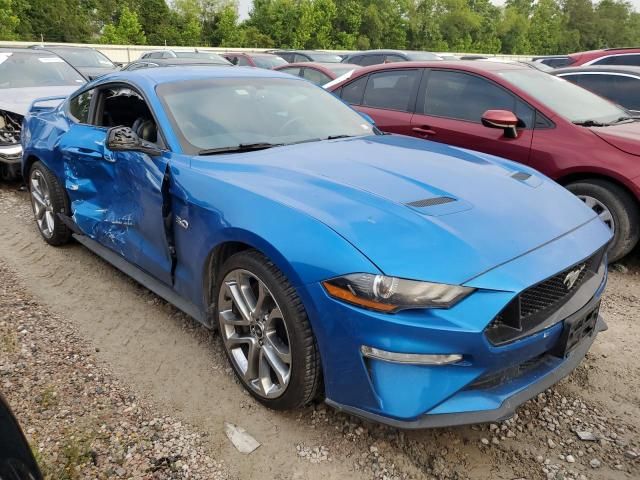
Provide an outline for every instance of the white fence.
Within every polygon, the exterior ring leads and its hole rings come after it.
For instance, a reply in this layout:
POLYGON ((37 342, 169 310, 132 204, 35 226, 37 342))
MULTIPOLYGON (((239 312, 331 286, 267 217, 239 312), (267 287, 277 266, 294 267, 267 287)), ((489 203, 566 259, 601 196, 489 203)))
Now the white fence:
MULTIPOLYGON (((169 49, 184 50, 189 47, 167 46, 142 46, 120 45, 88 44, 76 44, 68 43, 69 46, 85 46, 92 47, 98 50, 115 62, 121 62, 126 63, 137 60, 143 53, 155 50, 169 49)), ((257 48, 205 47, 197 47, 200 51, 222 52, 235 51, 249 51, 258 52, 266 50, 257 48)), ((494 58, 497 60, 530 60, 532 56, 514 55, 504 55, 482 54, 488 57, 494 58)), ((37 42, 18 42, 0 41, 0 47, 28 47, 32 45, 43 45, 37 42)), ((351 52, 344 50, 335 50, 334 52, 339 54, 351 52)), ((44 46, 48 44, 53 45, 60 45, 60 43, 45 43, 44 46)), ((464 55, 466 53, 452 53, 457 56, 464 55)))

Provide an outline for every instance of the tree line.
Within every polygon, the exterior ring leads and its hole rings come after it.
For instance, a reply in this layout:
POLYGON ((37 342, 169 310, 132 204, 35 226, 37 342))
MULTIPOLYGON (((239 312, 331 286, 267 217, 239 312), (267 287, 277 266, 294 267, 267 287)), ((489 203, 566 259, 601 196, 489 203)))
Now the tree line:
POLYGON ((229 0, 115 0, 0 0, 0 40, 16 40, 56 42, 80 42, 117 44, 327 49, 354 50, 384 48, 437 51, 519 54, 555 54, 608 47, 640 46, 640 16, 627 1, 619 0, 507 0, 504 6, 496 6, 489 0, 255 0, 247 20, 239 21, 237 4, 229 0))

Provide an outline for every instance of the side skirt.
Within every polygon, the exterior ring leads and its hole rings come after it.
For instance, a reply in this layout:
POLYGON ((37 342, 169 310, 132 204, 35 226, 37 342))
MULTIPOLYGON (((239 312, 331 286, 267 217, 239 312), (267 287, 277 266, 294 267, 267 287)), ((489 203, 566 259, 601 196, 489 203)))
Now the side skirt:
POLYGON ((186 300, 164 284, 102 245, 85 235, 74 233, 73 238, 97 255, 150 290, 170 303, 206 326, 211 328, 211 323, 206 313, 199 308, 194 304, 186 300))

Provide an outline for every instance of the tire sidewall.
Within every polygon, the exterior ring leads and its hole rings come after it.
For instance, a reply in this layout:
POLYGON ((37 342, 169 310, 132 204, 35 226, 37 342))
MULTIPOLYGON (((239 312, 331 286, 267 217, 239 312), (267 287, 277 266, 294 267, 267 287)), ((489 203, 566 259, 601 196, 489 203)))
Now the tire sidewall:
MULTIPOLYGON (((29 170, 28 177, 25 181, 31 198, 31 178, 34 171, 39 171, 47 183, 54 214, 54 229, 51 237, 46 237, 37 225, 35 225, 42 238, 51 245, 58 246, 67 243, 71 236, 71 232, 58 216, 57 213, 68 214, 69 209, 66 194, 59 181, 53 173, 39 161, 35 161, 29 170)), ((35 216, 35 211, 32 198, 29 199, 35 216)))
POLYGON ((308 359, 303 345, 306 341, 304 323, 308 321, 305 311, 296 306, 291 300, 287 290, 292 288, 282 273, 276 270, 273 264, 265 265, 266 258, 254 251, 246 251, 231 256, 222 266, 216 276, 217 280, 214 292, 214 299, 216 306, 214 312, 225 354, 230 363, 235 374, 241 384, 254 398, 267 407, 278 410, 286 410, 296 408, 307 402, 302 399, 305 395, 305 375, 308 359), (285 391, 278 398, 265 398, 254 392, 252 388, 246 384, 241 374, 238 370, 227 347, 224 342, 218 309, 218 299, 223 280, 229 272, 238 269, 244 269, 258 277, 266 286, 281 309, 289 338, 289 346, 291 354, 291 377, 285 391))
POLYGON ((638 227, 637 209, 635 209, 631 199, 625 197, 626 193, 614 185, 604 181, 597 181, 586 181, 569 184, 566 188, 575 195, 583 195, 593 197, 606 206, 612 215, 615 228, 614 236, 610 244, 608 253, 610 262, 615 262, 621 258, 630 251, 637 242, 639 225, 638 227))

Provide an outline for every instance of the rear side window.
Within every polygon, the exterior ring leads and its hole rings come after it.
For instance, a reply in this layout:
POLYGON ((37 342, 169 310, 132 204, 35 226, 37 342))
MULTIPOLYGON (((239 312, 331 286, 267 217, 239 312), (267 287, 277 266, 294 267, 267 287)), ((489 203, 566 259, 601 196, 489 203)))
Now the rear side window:
POLYGON ((457 72, 436 70, 430 73, 423 108, 423 112, 427 115, 470 121, 479 123, 483 114, 488 110, 507 110, 513 112, 528 127, 533 126, 534 116, 534 110, 516 97, 488 80, 469 74, 457 72))
POLYGON ((300 67, 290 67, 288 68, 284 68, 278 70, 281 72, 286 73, 297 76, 300 76, 300 67))
POLYGON ((390 55, 386 55, 385 59, 385 63, 389 63, 400 62, 406 61, 406 59, 399 55, 391 54, 390 55))
POLYGON ((636 66, 640 66, 640 54, 630 54, 628 55, 616 55, 609 57, 604 58, 600 60, 593 62, 593 65, 617 65, 636 66))
POLYGON ((350 83, 346 85, 342 88, 341 97, 344 101, 350 104, 361 105, 364 91, 367 81, 368 76, 363 76, 350 83))
POLYGON ((367 66, 380 64, 384 62, 384 56, 380 54, 376 54, 372 55, 368 55, 364 56, 363 57, 359 62, 358 64, 362 66, 367 66))
POLYGON ((88 124, 89 120, 90 105, 94 94, 94 89, 82 93, 72 98, 69 102, 69 113, 74 120, 79 123, 88 124))
POLYGON ((635 110, 640 110, 640 79, 633 77, 611 74, 584 74, 580 75, 569 75, 562 77, 577 84, 628 109, 635 110))
POLYGON ((239 66, 251 66, 251 64, 248 59, 243 56, 238 56, 237 59, 237 63, 235 63, 239 66))
POLYGON ((308 80, 317 85, 323 85, 332 79, 326 75, 322 72, 311 68, 304 68, 302 77, 308 80))
POLYGON ((306 62, 310 61, 308 57, 304 55, 299 54, 295 54, 294 57, 294 61, 297 62, 306 62))
POLYGON ((410 111, 410 105, 421 71, 416 69, 410 70, 396 70, 371 74, 368 81, 364 95, 363 104, 370 107, 396 110, 403 111, 410 111))
POLYGON ((361 65, 362 59, 365 58, 361 55, 358 55, 354 56, 345 61, 344 63, 350 63, 354 64, 361 65))

